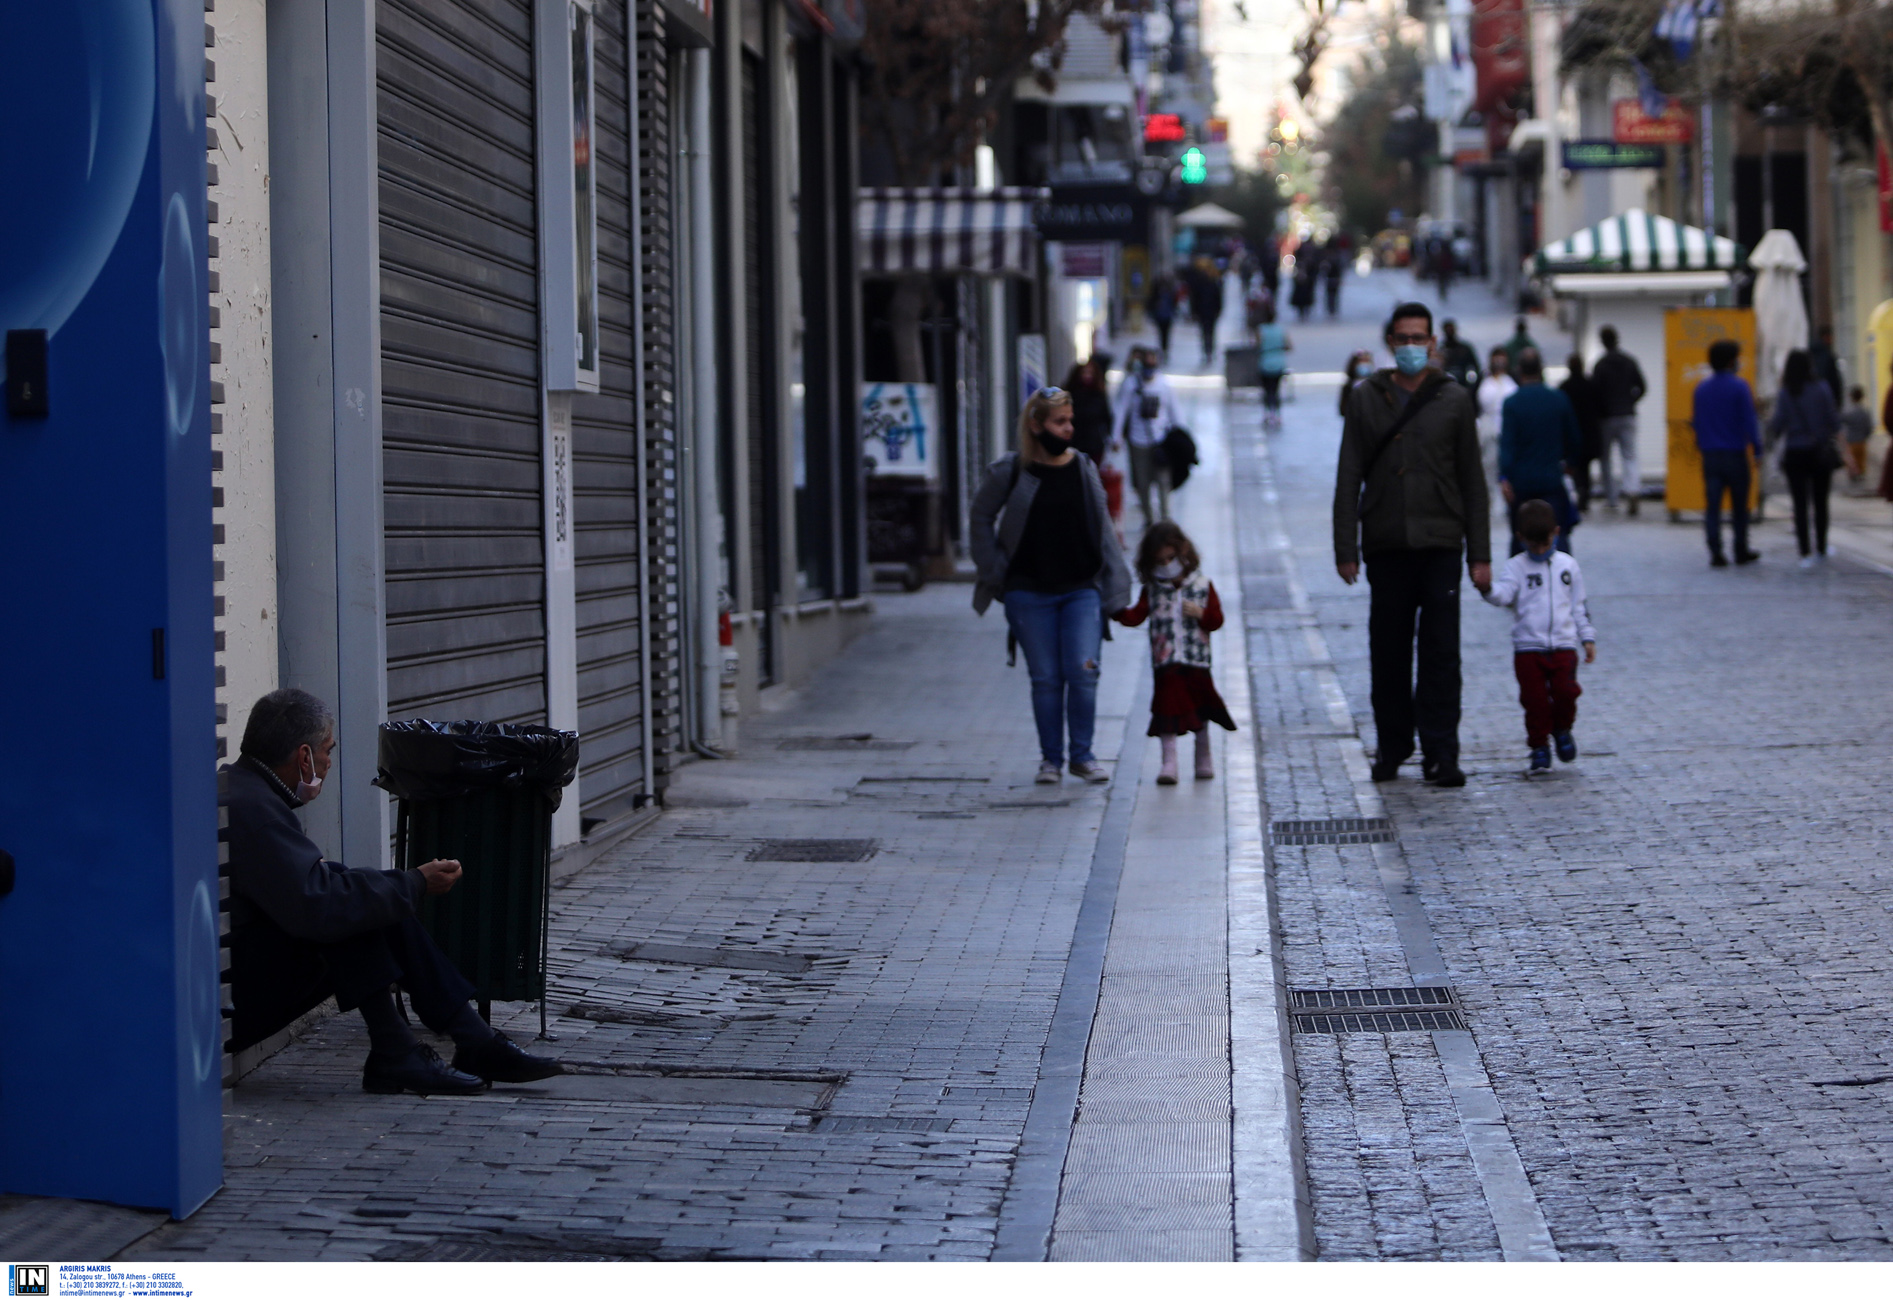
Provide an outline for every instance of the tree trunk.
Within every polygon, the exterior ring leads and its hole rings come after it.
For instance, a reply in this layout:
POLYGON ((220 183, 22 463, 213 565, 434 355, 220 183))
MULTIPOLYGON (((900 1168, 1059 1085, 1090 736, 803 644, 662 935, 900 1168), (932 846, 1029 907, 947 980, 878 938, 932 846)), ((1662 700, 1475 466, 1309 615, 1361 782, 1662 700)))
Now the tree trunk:
POLYGON ((926 382, 927 377, 921 325, 930 295, 930 282, 926 276, 911 275, 900 277, 895 283, 890 306, 890 314, 895 354, 896 377, 898 382, 917 383, 926 382))

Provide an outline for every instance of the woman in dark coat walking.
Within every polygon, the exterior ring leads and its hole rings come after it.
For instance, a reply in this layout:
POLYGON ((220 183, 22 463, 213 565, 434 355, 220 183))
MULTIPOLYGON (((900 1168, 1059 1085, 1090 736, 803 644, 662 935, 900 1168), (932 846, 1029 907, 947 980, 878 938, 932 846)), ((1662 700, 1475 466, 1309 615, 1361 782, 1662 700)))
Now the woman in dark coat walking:
POLYGON ((1113 428, 1113 413, 1108 391, 1105 360, 1095 355, 1084 362, 1074 366, 1067 376, 1064 387, 1071 394, 1073 413, 1073 447, 1102 467, 1113 428))
POLYGON ((1797 348, 1789 353, 1783 367, 1782 384, 1769 424, 1769 434, 1784 437, 1780 463, 1791 492, 1796 537, 1804 568, 1812 568, 1826 560, 1830 493, 1832 474, 1840 467, 1840 455, 1833 441, 1840 427, 1834 396, 1825 382, 1816 381, 1809 351, 1797 348))
POLYGON ((1602 407, 1593 381, 1585 374, 1582 354, 1572 353, 1568 359, 1569 377, 1558 386, 1570 402, 1577 416, 1582 442, 1580 460, 1569 467, 1577 495, 1577 508, 1580 513, 1588 513, 1591 491, 1591 464, 1603 454, 1601 439, 1602 407))

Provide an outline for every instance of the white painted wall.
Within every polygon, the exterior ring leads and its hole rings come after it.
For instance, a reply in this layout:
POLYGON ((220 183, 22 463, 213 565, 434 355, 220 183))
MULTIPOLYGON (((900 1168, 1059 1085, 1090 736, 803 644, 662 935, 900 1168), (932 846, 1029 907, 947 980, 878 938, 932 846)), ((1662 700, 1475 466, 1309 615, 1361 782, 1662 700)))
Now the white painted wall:
POLYGON ((221 364, 213 366, 213 378, 223 382, 222 435, 214 444, 223 452, 223 468, 213 479, 223 490, 225 541, 214 553, 224 566, 225 613, 218 624, 225 634, 225 683, 216 696, 228 708, 227 751, 234 759, 251 704, 278 684, 275 483, 267 108, 266 0, 224 0, 205 18, 214 26, 216 79, 210 87, 218 109, 210 122, 219 146, 208 153, 217 175, 208 195, 218 209, 218 292, 211 296, 221 324, 212 336, 221 346, 221 364))

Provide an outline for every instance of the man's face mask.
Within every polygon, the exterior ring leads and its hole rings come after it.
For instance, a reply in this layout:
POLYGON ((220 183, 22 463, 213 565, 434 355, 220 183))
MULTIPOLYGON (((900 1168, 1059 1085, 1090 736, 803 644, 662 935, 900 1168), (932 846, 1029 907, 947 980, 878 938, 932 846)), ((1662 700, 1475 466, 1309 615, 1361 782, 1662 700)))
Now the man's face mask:
POLYGON ((325 779, 315 774, 314 753, 312 749, 307 766, 309 774, 306 778, 302 774, 302 765, 298 769, 298 781, 295 793, 298 800, 304 804, 311 803, 320 793, 325 779))
POLYGON ((1429 351, 1425 345, 1416 345, 1408 344, 1395 347, 1393 353, 1395 364, 1401 374, 1410 376, 1420 374, 1427 366, 1429 351))

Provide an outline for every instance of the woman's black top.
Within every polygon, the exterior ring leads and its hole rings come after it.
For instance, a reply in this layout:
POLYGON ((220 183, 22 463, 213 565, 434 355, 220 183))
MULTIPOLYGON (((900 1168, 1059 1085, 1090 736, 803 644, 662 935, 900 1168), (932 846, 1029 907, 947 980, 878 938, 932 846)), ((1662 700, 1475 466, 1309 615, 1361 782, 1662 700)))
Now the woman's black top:
POLYGON ((1102 461, 1113 425, 1113 413, 1108 394, 1098 388, 1074 386, 1069 389, 1073 399, 1073 446, 1082 454, 1090 456, 1095 461, 1102 461))
POLYGON ((1018 546, 1007 571, 1006 589, 1061 596, 1095 582, 1104 560, 1090 531, 1085 504, 1086 483, 1081 461, 1075 456, 1068 464, 1056 467, 1036 463, 1026 467, 1039 481, 1018 546))

